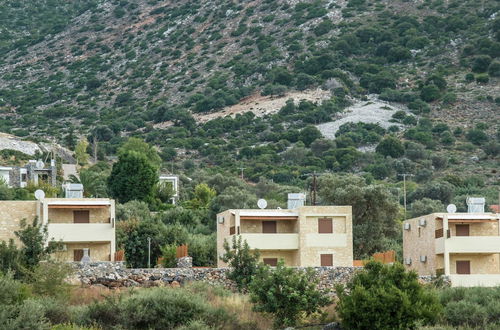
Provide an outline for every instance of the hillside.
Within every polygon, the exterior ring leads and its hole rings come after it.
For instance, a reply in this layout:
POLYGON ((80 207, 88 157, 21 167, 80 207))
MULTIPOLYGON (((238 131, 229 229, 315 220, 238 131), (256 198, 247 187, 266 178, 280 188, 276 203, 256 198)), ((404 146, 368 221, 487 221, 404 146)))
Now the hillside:
POLYGON ((498 171, 500 107, 500 30, 499 5, 497 1, 402 1, 331 0, 179 1, 66 1, 3 2, 0 7, 0 131, 31 139, 50 140, 74 147, 74 136, 96 137, 99 142, 99 158, 111 156, 127 136, 140 136, 160 149, 165 165, 177 172, 189 173, 196 169, 236 174, 244 166, 246 178, 257 183, 262 176, 275 182, 303 186, 309 172, 354 172, 376 180, 399 181, 398 173, 410 171, 421 185, 443 178, 461 187, 460 195, 486 192, 490 203, 495 199, 499 177, 498 171), (352 111, 353 116, 367 123, 341 125, 331 122, 346 117, 345 108, 371 103, 381 106, 370 113, 352 111), (402 152, 373 152, 378 143, 392 135, 403 141, 402 152), (377 125, 367 118, 386 108, 391 111, 384 125, 377 125), (325 131, 324 127, 335 127, 335 140, 325 131), (324 140, 316 127, 329 138, 324 140))

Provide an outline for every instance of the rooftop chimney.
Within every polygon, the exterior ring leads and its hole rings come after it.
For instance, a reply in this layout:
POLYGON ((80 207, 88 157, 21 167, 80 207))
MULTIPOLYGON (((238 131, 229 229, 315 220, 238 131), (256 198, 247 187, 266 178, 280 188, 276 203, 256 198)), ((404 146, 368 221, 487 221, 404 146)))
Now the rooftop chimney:
POLYGON ((289 193, 288 195, 288 199, 287 208, 290 209, 296 209, 305 205, 306 195, 303 193, 289 193))
POLYGON ((485 211, 485 198, 472 197, 468 197, 467 200, 468 209, 468 213, 484 213, 485 211))

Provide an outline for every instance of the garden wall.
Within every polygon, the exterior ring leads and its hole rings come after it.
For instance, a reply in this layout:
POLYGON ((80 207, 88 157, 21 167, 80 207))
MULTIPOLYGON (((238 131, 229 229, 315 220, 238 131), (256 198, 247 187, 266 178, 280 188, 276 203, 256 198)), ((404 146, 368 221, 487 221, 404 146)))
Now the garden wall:
MULTIPOLYGON (((234 283, 226 278, 227 268, 160 268, 138 269, 129 269, 121 262, 103 262, 86 264, 78 263, 73 263, 76 270, 74 277, 70 280, 73 284, 92 285, 102 285, 111 288, 143 286, 141 287, 164 286, 171 286, 175 287, 191 281, 202 281, 214 285, 220 285, 230 289, 235 289, 234 283)), ((318 288, 322 290, 328 290, 333 289, 336 284, 345 284, 351 279, 356 270, 362 269, 360 267, 312 267, 320 279, 318 288)), ((425 283, 431 282, 434 279, 430 277, 421 277, 421 281, 425 283)))

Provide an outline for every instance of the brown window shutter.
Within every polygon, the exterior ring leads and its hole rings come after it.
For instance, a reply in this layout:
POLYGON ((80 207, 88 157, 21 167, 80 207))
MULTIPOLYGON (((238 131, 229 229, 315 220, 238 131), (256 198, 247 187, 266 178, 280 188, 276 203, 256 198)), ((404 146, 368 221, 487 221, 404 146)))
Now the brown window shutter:
POLYGON ((277 266, 278 259, 276 258, 263 258, 263 263, 270 266, 277 266))
POLYGON ((275 221, 263 221, 262 224, 262 233, 277 233, 277 222, 275 221))
POLYGON ((333 266, 333 254, 321 254, 320 257, 321 262, 321 266, 333 266))
POLYGON ((90 219, 88 210, 75 210, 74 212, 73 210, 74 223, 89 223, 89 219, 90 219))
POLYGON ((230 229, 230 235, 234 235, 235 233, 235 226, 231 226, 230 229))
POLYGON ((470 236, 470 228, 468 224, 456 224, 456 236, 470 236))
POLYGON ((80 262, 83 257, 83 249, 75 249, 74 252, 74 261, 80 262))
POLYGON ((318 233, 333 233, 333 227, 332 218, 322 218, 318 219, 318 233))
POLYGON ((456 261, 456 270, 457 274, 471 274, 470 265, 470 261, 468 260, 464 261, 456 261))

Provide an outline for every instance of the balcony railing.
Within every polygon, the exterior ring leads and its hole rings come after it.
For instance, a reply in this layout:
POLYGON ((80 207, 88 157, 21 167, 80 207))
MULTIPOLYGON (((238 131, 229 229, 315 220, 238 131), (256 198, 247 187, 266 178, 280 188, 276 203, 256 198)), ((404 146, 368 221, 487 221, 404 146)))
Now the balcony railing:
POLYGON ((49 239, 61 240, 65 242, 86 242, 91 241, 95 242, 104 241, 110 241, 114 240, 115 231, 112 224, 108 223, 83 223, 77 224, 69 223, 48 223, 48 233, 49 239))
POLYGON ((243 233, 245 234, 241 234, 242 239, 247 241, 250 247, 254 249, 267 250, 293 250, 299 248, 299 235, 295 233, 279 234, 247 233, 243 233))

